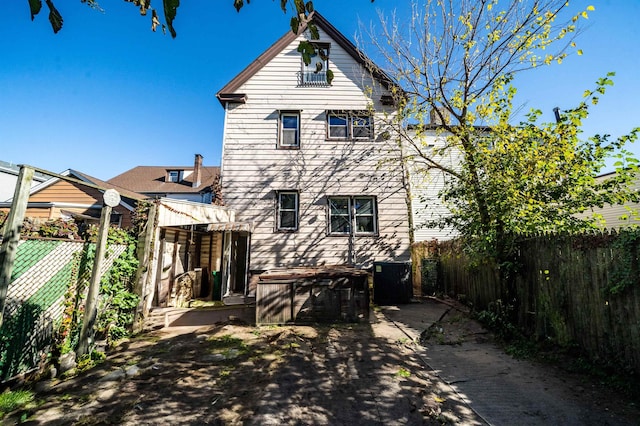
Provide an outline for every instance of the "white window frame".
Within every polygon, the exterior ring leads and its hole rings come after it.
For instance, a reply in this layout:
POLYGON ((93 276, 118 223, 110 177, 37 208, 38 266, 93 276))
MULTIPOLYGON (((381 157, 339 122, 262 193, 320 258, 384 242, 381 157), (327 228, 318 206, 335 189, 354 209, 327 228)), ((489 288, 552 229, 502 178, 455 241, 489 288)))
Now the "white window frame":
POLYGON ((169 182, 178 183, 180 182, 181 172, 180 170, 168 170, 167 173, 167 181, 169 182))
POLYGON ((278 147, 285 149, 296 149, 300 147, 300 111, 280 111, 279 116, 279 140, 278 147), (292 131, 296 132, 295 133, 294 140, 294 144, 285 143, 285 134, 292 131), (285 127, 285 118, 290 118, 295 117, 296 121, 296 125, 295 129, 289 127, 285 127))
POLYGON ((373 124, 374 120, 372 114, 368 112, 352 111, 326 111, 327 140, 363 140, 372 141, 374 137, 374 129, 373 124), (334 136, 331 131, 336 128, 345 128, 345 136, 334 136), (331 118, 336 118, 345 119, 346 121, 345 125, 339 125, 331 124, 331 118), (356 135, 358 129, 368 129, 365 136, 356 135), (360 124, 360 120, 364 122, 364 125, 360 124))
POLYGON ((299 191, 284 190, 277 192, 276 219, 276 231, 281 232, 293 232, 298 230, 299 226, 299 191), (282 213, 289 213, 293 212, 295 216, 295 223, 293 227, 287 226, 283 226, 282 222, 282 213), (295 204, 294 208, 288 208, 283 207, 283 196, 295 195, 295 204))
POLYGON ((329 139, 342 140, 347 140, 349 137, 349 117, 347 113, 328 112, 327 116, 328 136, 329 139), (344 129, 344 136, 333 136, 332 131, 334 129, 344 129), (335 118, 339 120, 344 120, 344 124, 331 124, 332 118, 335 118))
POLYGON ((354 235, 359 236, 374 236, 378 234, 378 214, 376 197, 372 196, 358 195, 360 196, 331 196, 327 197, 328 205, 328 234, 336 236, 346 236, 350 235, 352 227, 355 227, 354 235), (337 231, 332 229, 333 221, 333 217, 339 217, 346 218, 348 222, 347 231, 337 231), (348 213, 333 214, 333 205, 334 200, 347 200, 347 205, 348 213), (369 231, 358 231, 358 218, 369 217, 372 225, 373 229, 369 231), (371 202, 372 211, 369 213, 362 213, 357 211, 357 204, 359 200, 365 200, 371 202))
POLYGON ((373 140, 373 117, 369 114, 352 114, 349 121, 351 129, 351 134, 353 139, 373 140), (365 136, 356 135, 356 129, 363 129, 367 132, 365 136), (366 123, 364 125, 360 124, 360 120, 366 123))

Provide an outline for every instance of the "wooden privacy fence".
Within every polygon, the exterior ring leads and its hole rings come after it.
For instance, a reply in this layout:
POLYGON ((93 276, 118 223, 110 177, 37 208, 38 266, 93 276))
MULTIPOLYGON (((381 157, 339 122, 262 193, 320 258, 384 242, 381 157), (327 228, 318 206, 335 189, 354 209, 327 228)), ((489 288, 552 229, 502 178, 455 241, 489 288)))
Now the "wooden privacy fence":
MULTIPOLYGON (((514 260, 518 272, 515 277, 515 289, 518 324, 528 333, 539 339, 548 339, 562 345, 577 344, 593 359, 615 362, 640 373, 640 281, 638 251, 640 233, 636 242, 624 231, 573 236, 551 235, 522 238, 518 243, 518 254, 514 260), (612 293, 611 288, 622 284, 627 286, 612 293)), ((421 265, 414 272, 414 278, 421 279, 424 260, 437 263, 437 282, 435 291, 466 299, 478 310, 487 309, 498 300, 508 305, 506 285, 500 281, 497 266, 488 264, 471 268, 469 259, 463 254, 459 240, 429 245, 419 244, 413 247, 414 265, 421 265)), ((423 281, 420 288, 430 290, 423 281)))

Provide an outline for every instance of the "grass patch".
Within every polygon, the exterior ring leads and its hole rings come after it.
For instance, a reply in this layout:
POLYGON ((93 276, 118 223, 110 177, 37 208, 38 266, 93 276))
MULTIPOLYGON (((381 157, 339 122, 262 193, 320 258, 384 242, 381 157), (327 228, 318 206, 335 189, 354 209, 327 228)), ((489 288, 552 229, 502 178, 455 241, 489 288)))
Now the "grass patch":
POLYGON ((224 335, 219 337, 212 337, 208 339, 209 349, 214 353, 221 353, 227 355, 232 352, 229 351, 235 351, 239 355, 244 355, 249 352, 249 348, 243 340, 239 338, 228 335, 224 335))
POLYGON ((4 417, 8 413, 9 413, 26 406, 34 402, 35 398, 34 393, 28 390, 18 390, 14 391, 8 391, 0 394, 0 417, 4 417))

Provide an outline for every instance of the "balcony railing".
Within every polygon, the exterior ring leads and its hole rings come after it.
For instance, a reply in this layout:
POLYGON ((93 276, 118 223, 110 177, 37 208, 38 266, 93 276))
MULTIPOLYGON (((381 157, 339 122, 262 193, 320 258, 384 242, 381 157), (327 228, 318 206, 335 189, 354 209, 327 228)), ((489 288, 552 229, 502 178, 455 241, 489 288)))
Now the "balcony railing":
POLYGON ((330 86, 327 80, 327 76, 325 71, 313 72, 309 71, 299 72, 299 82, 300 86, 311 86, 315 87, 326 86, 330 86))

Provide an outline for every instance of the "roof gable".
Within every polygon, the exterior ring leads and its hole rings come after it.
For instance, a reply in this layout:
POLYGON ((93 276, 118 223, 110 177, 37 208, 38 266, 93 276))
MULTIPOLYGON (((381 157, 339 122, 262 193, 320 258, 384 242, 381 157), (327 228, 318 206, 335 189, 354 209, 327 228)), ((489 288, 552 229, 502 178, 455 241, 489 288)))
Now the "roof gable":
MULTIPOLYGON (((131 211, 134 209, 132 201, 138 201, 149 198, 144 195, 117 186, 72 169, 68 169, 58 174, 41 169, 34 169, 44 175, 51 176, 48 180, 33 186, 30 190, 29 195, 29 201, 46 199, 52 202, 62 202, 69 197, 70 194, 79 194, 70 196, 75 200, 78 200, 78 196, 85 199, 85 201, 90 200, 102 201, 102 193, 108 189, 114 189, 118 191, 122 198, 120 205, 131 211)), ((0 203, 0 204, 10 206, 13 201, 13 197, 5 202, 0 203)))
MULTIPOLYGON (((289 31, 278 40, 228 83, 215 95, 223 106, 225 102, 246 102, 246 95, 235 92, 254 75, 273 59, 304 32, 308 28, 305 22, 300 28, 297 34, 289 31)), ((361 51, 347 38, 341 33, 321 15, 316 10, 309 15, 309 21, 312 21, 340 46, 358 63, 366 69, 387 89, 399 86, 388 75, 378 67, 361 51)))

